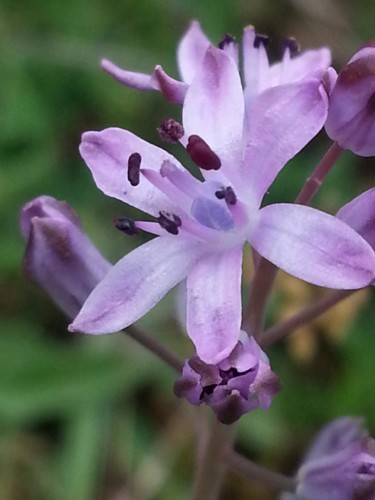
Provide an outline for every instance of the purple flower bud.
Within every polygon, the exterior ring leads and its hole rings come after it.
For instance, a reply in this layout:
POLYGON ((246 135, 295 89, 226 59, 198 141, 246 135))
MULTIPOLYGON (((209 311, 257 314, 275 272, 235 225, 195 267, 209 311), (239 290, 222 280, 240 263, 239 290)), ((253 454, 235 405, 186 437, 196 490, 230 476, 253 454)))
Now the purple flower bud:
POLYGON ((205 403, 211 407, 221 422, 225 424, 231 424, 237 420, 244 414, 259 407, 267 410, 274 396, 280 389, 279 379, 270 369, 268 358, 253 338, 249 338, 244 336, 243 340, 239 341, 229 356, 215 365, 205 363, 197 355, 186 361, 180 379, 176 381, 174 389, 177 397, 185 397, 192 405, 199 405, 205 403))
POLYGON ((369 42, 357 52, 339 74, 330 97, 330 103, 326 126, 326 131, 330 138, 338 142, 341 147, 349 150, 361 156, 375 156, 375 42, 369 42))
POLYGON ((21 231, 27 243, 23 264, 26 274, 47 292, 58 306, 71 318, 77 315, 82 305, 90 293, 111 267, 110 263, 105 260, 82 230, 78 217, 68 204, 47 196, 41 196, 26 204, 22 209, 20 219, 21 231))
POLYGON ((329 500, 333 499, 348 500, 355 498, 369 500, 374 499, 375 483, 375 465, 374 442, 367 434, 361 419, 346 417, 335 420, 324 427, 317 436, 306 456, 297 474, 297 485, 295 498, 309 500, 329 500))

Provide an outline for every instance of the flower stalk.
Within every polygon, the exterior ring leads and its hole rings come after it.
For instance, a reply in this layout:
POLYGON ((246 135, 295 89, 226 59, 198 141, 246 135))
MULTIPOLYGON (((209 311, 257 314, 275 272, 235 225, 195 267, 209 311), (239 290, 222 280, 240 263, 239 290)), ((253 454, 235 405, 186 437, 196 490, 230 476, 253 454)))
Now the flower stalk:
POLYGON ((265 331, 260 343, 263 348, 268 347, 284 338, 303 325, 310 322, 353 294, 355 290, 343 290, 338 291, 331 291, 324 297, 302 311, 301 312, 282 322, 274 325, 265 331))
POLYGON ((308 177, 302 189, 298 195, 295 201, 296 204, 306 205, 310 203, 310 202, 317 192, 325 178, 339 159, 344 150, 340 147, 338 143, 334 142, 327 151, 313 171, 312 175, 308 177))
POLYGON ((193 489, 192 500, 214 500, 218 499, 221 485, 225 474, 226 464, 224 457, 230 456, 235 434, 235 425, 228 426, 221 423, 211 415, 207 415, 205 439, 199 453, 195 479, 193 489))

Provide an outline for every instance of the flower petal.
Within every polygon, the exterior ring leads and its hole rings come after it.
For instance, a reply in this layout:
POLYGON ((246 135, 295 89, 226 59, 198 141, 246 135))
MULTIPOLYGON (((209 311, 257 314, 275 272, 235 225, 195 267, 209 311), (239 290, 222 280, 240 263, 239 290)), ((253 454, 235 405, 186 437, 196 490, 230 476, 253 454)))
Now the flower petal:
POLYGON ((325 47, 318 49, 305 51, 289 60, 287 64, 283 64, 283 62, 279 62, 271 66, 269 76, 273 86, 282 83, 289 83, 312 77, 317 78, 321 78, 331 63, 331 55, 330 48, 325 47))
POLYGON ((187 277, 187 331, 196 348, 197 354, 203 361, 209 364, 214 364, 221 361, 230 354, 239 339, 241 316, 241 272, 242 246, 220 254, 207 256, 199 260, 187 277))
POLYGON ((147 74, 125 70, 120 68, 110 61, 104 58, 101 62, 101 68, 107 73, 120 83, 127 87, 135 89, 140 91, 144 91, 155 90, 151 82, 151 76, 147 74))
POLYGON ((139 138, 130 132, 119 128, 109 128, 102 131, 91 131, 83 134, 80 149, 81 156, 85 161, 92 173, 96 184, 105 194, 123 201, 152 215, 158 215, 161 210, 171 211, 175 209, 169 199, 157 189, 146 179, 142 177, 138 186, 132 186, 128 180, 127 175, 129 156, 135 152, 141 154, 141 167, 160 171, 163 161, 169 161, 178 168, 182 168, 176 159, 161 149, 139 138))
POLYGON ((243 92, 237 67, 233 59, 223 51, 211 46, 207 51, 202 63, 186 95, 183 110, 183 121, 186 137, 193 135, 199 135, 219 157, 225 174, 230 174, 242 159, 242 143, 244 108, 243 92))
POLYGON ((259 225, 252 234, 250 240, 251 245, 264 257, 285 271, 303 280, 319 286, 338 289, 356 289, 369 285, 375 278, 375 253, 367 242, 346 224, 334 217, 309 207, 289 204, 274 204, 261 209, 259 213, 259 225))
POLYGON ((166 236, 156 238, 146 243, 129 253, 118 262, 95 289, 88 298, 77 317, 69 329, 73 331, 94 334, 112 333, 128 326, 136 321, 158 303, 169 290, 186 277, 191 268, 202 254, 202 245, 187 239, 166 236))
POLYGON ((177 60, 180 73, 182 80, 189 85, 192 81, 210 44, 209 40, 201 29, 199 22, 193 20, 188 30, 179 43, 177 51, 177 60))
POLYGON ((167 74, 159 64, 155 68, 151 76, 151 81, 154 88, 161 91, 163 95, 168 101, 181 104, 184 100, 188 86, 184 83, 174 79, 167 74))
POLYGON ((337 212, 336 217, 343 221, 351 227, 363 237, 371 246, 375 251, 375 188, 373 188, 363 193, 344 206, 337 212))
POLYGON ((299 82, 283 85, 266 90, 256 99, 251 114, 243 170, 244 185, 250 185, 257 194, 259 204, 263 196, 283 166, 305 146, 321 129, 327 116, 328 100, 326 93, 320 81, 316 79, 311 79, 299 82))

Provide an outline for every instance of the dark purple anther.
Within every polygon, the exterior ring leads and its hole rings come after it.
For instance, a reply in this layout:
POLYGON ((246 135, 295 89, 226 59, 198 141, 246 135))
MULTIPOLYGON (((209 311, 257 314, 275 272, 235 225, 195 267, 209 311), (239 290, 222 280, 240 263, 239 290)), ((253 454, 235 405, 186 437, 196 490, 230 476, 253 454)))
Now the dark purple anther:
POLYGON ((139 229, 137 228, 133 219, 126 217, 119 217, 114 220, 114 224, 117 229, 121 231, 130 236, 134 235, 139 233, 139 229))
POLYGON ((160 136, 163 141, 171 143, 175 143, 179 141, 183 137, 184 133, 184 129, 182 125, 178 122, 171 118, 164 120, 157 129, 160 136))
POLYGON ((283 44, 283 51, 284 53, 286 49, 289 49, 290 55, 292 56, 300 52, 300 46, 298 42, 295 38, 291 37, 290 37, 286 39, 283 44))
POLYGON ((270 39, 267 35, 261 34, 256 34, 253 45, 254 45, 254 48, 258 48, 262 45, 261 44, 266 48, 268 45, 270 41, 270 39))
POLYGON ((232 43, 234 43, 235 38, 231 35, 227 33, 226 33, 221 40, 218 45, 219 48, 223 50, 225 47, 232 43))
POLYGON ((177 215, 169 213, 164 211, 160 211, 157 220, 161 227, 171 234, 176 235, 179 233, 179 229, 178 229, 181 225, 182 223, 181 219, 177 215))
POLYGON ((223 199, 230 205, 235 205, 237 201, 237 198, 235 193, 232 187, 228 186, 229 187, 223 188, 215 192, 215 196, 220 200, 223 199))
POLYGON ((140 175, 141 155, 138 153, 133 153, 129 156, 128 161, 128 179, 130 183, 132 186, 136 186, 139 184, 140 180, 140 175))
POLYGON ((204 170, 217 170, 221 167, 221 163, 220 159, 209 146, 202 138, 196 135, 191 135, 188 139, 188 143, 186 147, 188 153, 195 164, 204 170))

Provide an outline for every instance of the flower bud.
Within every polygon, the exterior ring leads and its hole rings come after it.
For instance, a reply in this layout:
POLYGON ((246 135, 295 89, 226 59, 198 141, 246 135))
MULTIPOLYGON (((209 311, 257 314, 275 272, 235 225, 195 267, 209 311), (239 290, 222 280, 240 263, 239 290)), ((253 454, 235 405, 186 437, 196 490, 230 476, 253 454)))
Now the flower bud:
POLYGON ((329 137, 337 142, 342 148, 350 150, 358 155, 367 157, 375 155, 375 42, 369 42, 357 52, 339 74, 331 94, 328 115, 325 128, 329 137))
POLYGON ((77 315, 82 305, 90 293, 111 267, 110 263, 106 261, 83 231, 78 217, 68 204, 47 196, 41 196, 26 204, 22 209, 20 220, 21 231, 27 244, 23 262, 25 271, 29 277, 44 289, 58 306, 71 318, 77 315))
POLYGON ((213 409, 219 421, 225 424, 231 424, 237 420, 243 415, 259 407, 267 410, 274 396, 281 389, 278 377, 271 371, 268 358, 252 337, 248 339, 244 333, 243 339, 239 341, 229 356, 215 365, 205 363, 197 355, 185 362, 181 378, 177 380, 174 387, 175 393, 178 397, 185 397, 192 405, 199 405, 205 403, 213 409))
POLYGON ((336 420, 328 424, 319 432, 299 469, 297 476, 297 484, 295 495, 283 496, 282 498, 290 498, 312 500, 319 499, 323 500, 338 499, 342 500, 359 499, 370 500, 374 498, 373 494, 375 490, 375 469, 374 440, 370 438, 363 425, 362 419, 345 417, 336 420))

